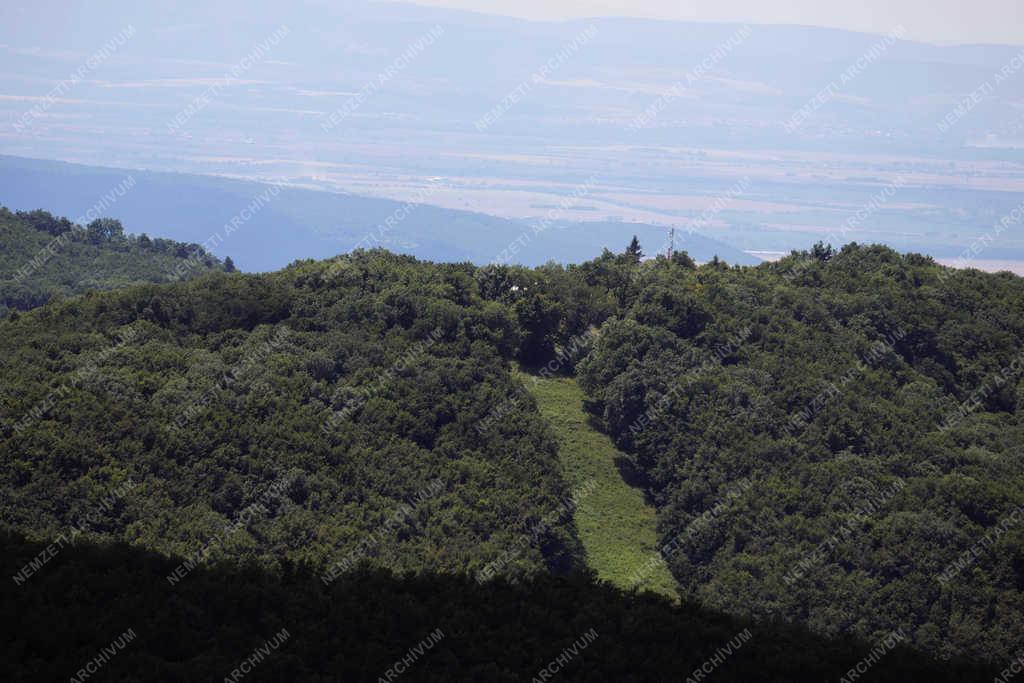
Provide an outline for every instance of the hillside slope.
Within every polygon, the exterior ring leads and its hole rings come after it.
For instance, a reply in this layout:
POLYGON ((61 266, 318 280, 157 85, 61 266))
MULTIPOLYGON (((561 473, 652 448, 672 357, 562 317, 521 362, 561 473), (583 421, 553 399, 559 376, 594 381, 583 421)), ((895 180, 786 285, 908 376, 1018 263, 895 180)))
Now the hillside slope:
POLYGON ((5 381, 0 391, 0 460, 0 518, 36 538, 54 538, 72 528, 87 537, 125 541, 200 560, 251 558, 265 564, 305 560, 325 571, 343 571, 366 559, 399 570, 480 571, 508 575, 580 566, 571 515, 557 515, 570 493, 561 479, 555 446, 535 412, 518 413, 483 434, 474 427, 497 398, 513 388, 503 357, 516 346, 517 325, 505 310, 474 295, 468 266, 438 266, 376 252, 344 264, 304 262, 269 276, 216 274, 168 286, 144 285, 46 306, 0 323, 0 363, 5 381))
MULTIPOLYGON (((657 510, 657 542, 682 595, 729 614, 801 622, 825 636, 856 636, 873 642, 899 628, 916 647, 941 655, 1009 659, 1024 628, 1024 423, 1024 278, 944 269, 925 257, 852 244, 837 252, 824 245, 757 268, 734 268, 715 260, 698 268, 685 253, 643 262, 635 245, 576 266, 500 267, 427 263, 377 250, 264 275, 212 274, 184 284, 137 286, 42 307, 0 323, 0 459, 0 516, 35 539, 51 539, 69 531, 201 559, 250 559, 267 566, 306 560, 320 571, 344 571, 364 559, 393 569, 471 572, 484 579, 580 568, 587 552, 573 518, 588 519, 560 458, 557 437, 532 401, 507 404, 523 387, 508 374, 510 360, 577 373, 587 408, 639 471, 657 510), (575 357, 567 351, 593 330, 594 343, 575 357), (109 500, 130 479, 134 489, 109 500)), ((597 529, 588 541, 598 558, 602 541, 597 529)), ((611 578, 623 571, 610 560, 602 571, 611 578)))
POLYGON ((44 211, 12 212, 0 206, 0 317, 10 310, 26 310, 39 306, 56 297, 61 298, 93 291, 109 290, 136 284, 187 280, 209 272, 233 268, 206 252, 198 245, 139 235, 126 235, 120 222, 113 219, 97 219, 86 225, 77 225, 65 218, 58 218, 44 211))
POLYGON ((646 476, 658 509, 661 543, 680 542, 668 563, 684 594, 729 613, 800 620, 824 634, 858 633, 871 639, 900 626, 917 645, 939 653, 1009 658, 1024 631, 1024 315, 1024 278, 942 269, 924 257, 850 244, 839 252, 820 247, 756 269, 652 267, 638 271, 618 313, 603 325, 593 351, 579 364, 580 383, 602 425, 646 476))
POLYGON ((650 590, 672 598, 678 598, 675 582, 658 552, 655 509, 645 501, 643 490, 627 483, 619 469, 626 459, 606 435, 600 433, 589 423, 589 417, 583 409, 584 393, 572 377, 545 377, 519 372, 518 378, 535 399, 541 414, 555 432, 565 479, 570 486, 579 487, 591 484, 592 490, 575 510, 574 517, 578 534, 586 555, 587 566, 596 571, 598 577, 624 589, 650 590))

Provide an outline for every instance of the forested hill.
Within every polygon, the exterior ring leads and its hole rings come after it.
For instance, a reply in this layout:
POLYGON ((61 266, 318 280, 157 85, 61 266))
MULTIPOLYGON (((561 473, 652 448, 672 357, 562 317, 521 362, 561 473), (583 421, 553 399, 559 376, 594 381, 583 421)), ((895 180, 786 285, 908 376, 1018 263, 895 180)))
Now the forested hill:
MULTIPOLYGON (((1024 279, 1011 275, 947 270, 922 257, 875 247, 848 246, 838 253, 820 245, 811 252, 753 269, 703 268, 682 270, 658 263, 622 289, 617 312, 602 324, 600 339, 577 370, 594 414, 647 477, 658 511, 663 543, 674 543, 668 563, 683 592, 724 611, 764 617, 783 614, 828 635, 851 632, 874 636, 901 625, 915 644, 939 653, 1005 657, 1019 646, 1024 627, 1024 305, 1024 279)), ((619 276, 595 272, 595 284, 619 276)))
POLYGON ((874 643, 900 628, 910 643, 940 656, 1010 657, 1024 629, 1024 519, 1024 428, 1024 279, 941 268, 928 258, 871 246, 817 247, 774 264, 733 268, 717 260, 698 267, 684 254, 642 262, 639 245, 583 264, 533 269, 426 263, 376 250, 322 262, 302 261, 272 275, 210 274, 189 282, 141 286, 60 302, 0 322, 0 406, 0 512, 5 522, 39 540, 69 535, 120 541, 200 561, 246 558, 271 567, 305 560, 330 582, 363 559, 392 569, 470 572, 481 579, 573 570, 585 562, 571 514, 587 487, 571 488, 560 470, 555 436, 510 370, 510 360, 579 376, 589 410, 633 462, 657 508, 660 549, 683 595, 726 613, 797 621, 826 636, 852 635, 874 643))
POLYGON ((0 207, 0 317, 12 310, 27 310, 43 304, 55 297, 66 297, 92 290, 108 290, 133 284, 189 279, 214 270, 233 270, 229 258, 223 263, 197 245, 141 235, 126 235, 120 222, 115 219, 98 218, 80 226, 65 218, 58 218, 44 211, 16 212, 0 207))
POLYGON ((306 560, 328 573, 369 558, 392 568, 480 571, 494 561, 504 575, 581 566, 571 515, 569 490, 560 477, 554 441, 534 409, 519 412, 485 430, 476 428, 492 408, 516 389, 504 359, 516 353, 522 332, 512 309, 480 297, 469 267, 417 263, 414 259, 377 251, 350 264, 305 262, 271 275, 215 274, 172 285, 144 285, 53 304, 0 324, 0 365, 4 374, 0 480, 0 518, 40 537, 55 537, 94 508, 103 510, 83 534, 123 540, 198 560, 246 558, 265 563, 306 560), (131 490, 105 507, 102 502, 131 481, 131 490))

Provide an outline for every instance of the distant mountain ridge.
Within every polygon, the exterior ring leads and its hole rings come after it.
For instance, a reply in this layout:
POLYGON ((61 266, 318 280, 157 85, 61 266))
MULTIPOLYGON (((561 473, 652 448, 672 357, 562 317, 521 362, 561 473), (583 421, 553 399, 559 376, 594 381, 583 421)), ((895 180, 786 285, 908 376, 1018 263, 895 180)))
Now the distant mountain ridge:
MULTIPOLYGON (((383 247, 429 260, 536 265, 552 260, 563 263, 578 262, 598 255, 603 248, 625 243, 634 232, 655 248, 667 239, 663 227, 617 222, 585 223, 552 221, 539 236, 535 223, 405 202, 207 176, 96 167, 0 155, 0 202, 25 211, 43 206, 60 214, 77 215, 86 211, 113 187, 130 177, 133 187, 108 207, 106 214, 119 217, 129 228, 201 245, 218 257, 230 256, 241 270, 262 272, 280 269, 297 259, 324 259, 359 248, 383 247)), ((697 261, 707 261, 716 256, 732 264, 754 265, 760 260, 699 233, 680 233, 677 246, 686 249, 697 261)))
MULTIPOLYGON (((548 87, 544 89, 545 108, 561 112, 596 102, 604 110, 641 109, 657 96, 644 86, 666 88, 735 34, 741 25, 611 17, 557 22, 529 21, 479 13, 398 3, 298 3, 287 8, 256 4, 228 36, 216 27, 237 18, 229 8, 193 0, 172 7, 146 6, 115 0, 110 11, 137 29, 136 37, 119 49, 117 64, 107 64, 107 78, 131 84, 123 89, 130 102, 141 96, 154 109, 156 132, 190 100, 174 88, 139 89, 139 80, 153 78, 153 67, 169 78, 181 78, 178 50, 184 49, 217 76, 280 27, 287 26, 290 34, 249 77, 290 83, 293 87, 275 89, 275 106, 298 115, 345 104, 330 94, 357 90, 387 67, 411 43, 434 27, 443 29, 443 38, 422 52, 398 75, 403 84, 419 82, 428 86, 402 93, 381 91, 379 101, 361 108, 347 123, 362 129, 371 122, 364 115, 415 110, 408 122, 448 129, 471 128, 472 122, 547 59, 587 27, 595 27, 597 35, 550 79, 565 84, 580 78, 594 79, 592 86, 615 85, 605 90, 548 87), (175 25, 182 11, 194 18, 189 25, 175 25)), ((705 104, 721 115, 738 102, 757 100, 762 108, 793 111, 880 41, 881 36, 836 29, 788 25, 752 25, 752 34, 733 49, 710 78, 701 83, 705 104), (764 85, 760 93, 734 88, 743 83, 764 85)), ((913 136, 932 142, 942 142, 933 122, 1021 52, 1019 47, 1004 45, 943 46, 899 39, 885 49, 883 68, 866 69, 847 87, 857 101, 833 103, 840 129, 853 123, 867 125, 898 104, 914 118, 913 136), (933 65, 945 65, 937 75, 933 65)), ((25 50, 29 45, 61 44, 70 53, 91 54, 99 37, 116 33, 102 15, 49 0, 24 9, 16 22, 0 22, 0 42, 23 50, 11 52, 12 68, 34 77, 52 76, 52 65, 25 50)), ((536 122, 545 116, 535 101, 520 108, 511 129, 537 135, 536 122)), ((598 122, 559 126, 557 135, 589 135, 601 129, 598 122)), ((1007 113, 984 106, 974 114, 994 122, 1007 120, 1007 113)), ((104 82, 87 92, 109 98, 122 96, 104 82)), ((265 95, 243 96, 246 104, 266 106, 265 95)), ((1010 90, 995 96, 1011 98, 1020 89, 1018 77, 1010 90)), ((321 132, 317 116, 302 137, 321 132)))

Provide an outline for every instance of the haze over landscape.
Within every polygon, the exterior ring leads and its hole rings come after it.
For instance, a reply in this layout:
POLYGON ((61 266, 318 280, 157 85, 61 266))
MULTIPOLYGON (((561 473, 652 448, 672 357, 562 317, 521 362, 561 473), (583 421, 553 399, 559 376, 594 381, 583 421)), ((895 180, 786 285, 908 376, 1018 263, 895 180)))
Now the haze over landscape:
MULTIPOLYGON (((876 242, 954 260, 1020 202, 1024 137, 1024 55, 1015 46, 938 46, 901 39, 908 27, 894 23, 883 36, 807 27, 594 18, 541 23, 441 8, 375 3, 307 3, 298 11, 258 3, 239 13, 231 4, 190 2, 143 7, 111 2, 101 14, 79 4, 57 12, 47 2, 5 6, 0 36, 8 69, 2 76, 0 153, 102 166, 224 176, 405 201, 535 221, 553 210, 563 221, 641 223, 645 242, 664 242, 666 226, 691 229, 763 258, 772 258, 817 240, 876 242), (72 87, 66 81, 84 59, 87 69, 72 87)), ((999 252, 974 255, 977 267, 1020 269, 1024 248, 1019 230, 1002 236, 999 252)), ((408 235, 388 235, 384 245, 416 253, 417 239, 408 235)), ((607 241, 601 236, 583 256, 598 253, 607 241)), ((335 252, 352 248, 341 234, 335 252)))
POLYGON ((0 637, 0 681, 510 681, 720 682, 1011 681, 1024 673, 1024 62, 1024 8, 1011 0, 784 1, 724 0, 422 0, 418 2, 178 0, 11 0, 0 5, 0 637))

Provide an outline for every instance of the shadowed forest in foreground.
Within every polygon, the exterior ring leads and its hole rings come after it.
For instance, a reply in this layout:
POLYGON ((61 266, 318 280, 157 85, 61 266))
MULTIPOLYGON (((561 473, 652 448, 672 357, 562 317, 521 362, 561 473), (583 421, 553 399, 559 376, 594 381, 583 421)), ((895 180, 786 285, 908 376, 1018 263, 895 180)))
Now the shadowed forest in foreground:
MULTIPOLYGON (((743 682, 838 680, 882 645, 848 638, 828 641, 799 627, 729 618, 685 601, 678 606, 654 594, 629 594, 582 574, 559 577, 544 574, 513 584, 500 579, 481 585, 469 576, 429 573, 399 576, 382 569, 363 568, 326 585, 310 567, 284 563, 280 572, 269 572, 253 564, 199 567, 173 587, 166 578, 181 561, 120 544, 105 547, 86 543, 64 548, 22 586, 0 581, 0 639, 6 655, 0 659, 0 678, 15 683, 68 679, 130 628, 137 636, 104 665, 95 680, 191 682, 226 678, 262 646, 264 654, 247 675, 247 681, 377 681, 406 654, 439 629, 442 636, 415 656, 402 681, 530 681, 575 642, 578 650, 558 671, 558 680, 615 682, 683 681, 717 656, 713 680, 743 682), (290 636, 274 649, 265 645, 284 629, 290 636), (735 643, 732 654, 722 656, 729 643, 735 643)), ((899 646, 877 659, 868 681, 990 681, 996 670, 960 662, 940 662, 899 646)), ((12 576, 46 547, 13 534, 0 534, 0 561, 4 577, 12 576)))

